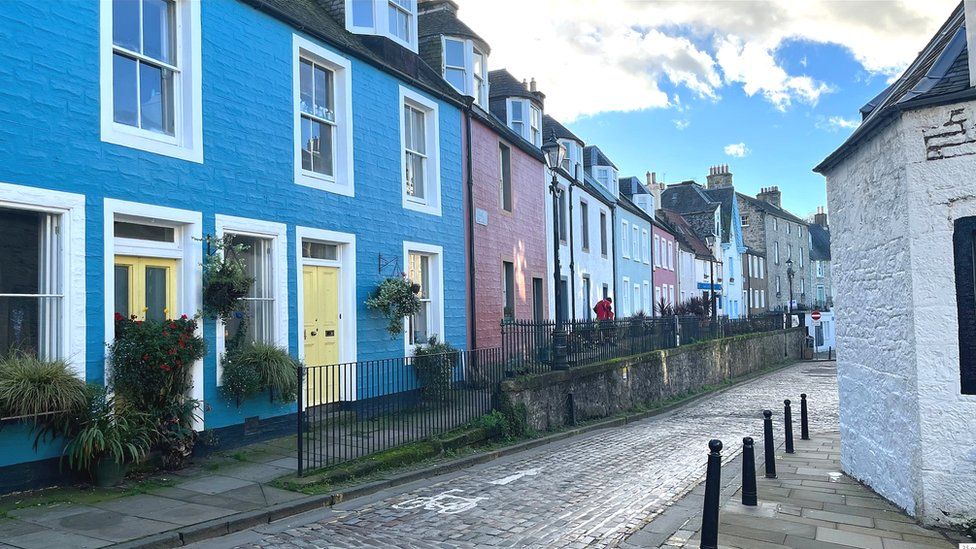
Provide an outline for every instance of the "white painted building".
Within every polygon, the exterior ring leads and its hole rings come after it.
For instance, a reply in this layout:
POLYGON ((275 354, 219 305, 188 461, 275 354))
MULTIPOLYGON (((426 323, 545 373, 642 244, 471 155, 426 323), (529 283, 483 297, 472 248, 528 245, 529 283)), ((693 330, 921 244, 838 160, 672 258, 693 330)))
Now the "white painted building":
MULTIPOLYGON (((565 319, 593 319, 593 307, 605 295, 617 301, 613 276, 614 239, 613 206, 616 195, 609 190, 600 189, 585 175, 583 150, 585 143, 556 120, 545 114, 543 118, 543 134, 547 141, 553 133, 567 151, 566 158, 557 173, 560 189, 560 269, 565 319)), ((549 266, 554 265, 553 246, 553 221, 551 194, 546 202, 547 238, 549 266)), ((549 293, 550 318, 555 318, 555 303, 554 288, 550 284, 549 293)), ((608 176, 616 188, 617 173, 615 168, 608 176)), ((551 181, 551 173, 546 169, 547 182, 551 181)))
POLYGON ((865 120, 849 139, 814 170, 826 176, 831 222, 833 285, 836 318, 842 465, 845 471, 926 523, 960 527, 976 518, 976 303, 973 256, 976 237, 976 17, 976 1, 966 0, 898 80, 861 109, 865 120))

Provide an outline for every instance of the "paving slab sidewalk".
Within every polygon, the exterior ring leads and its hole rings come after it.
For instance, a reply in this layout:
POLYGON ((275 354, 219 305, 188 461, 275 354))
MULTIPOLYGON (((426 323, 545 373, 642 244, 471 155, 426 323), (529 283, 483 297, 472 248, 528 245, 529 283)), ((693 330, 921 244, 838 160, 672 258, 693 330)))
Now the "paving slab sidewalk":
MULTIPOLYGON (((719 546, 723 548, 759 549, 795 548, 800 549, 868 549, 957 548, 959 543, 970 541, 959 533, 923 528, 911 517, 864 486, 841 472, 839 433, 811 434, 811 441, 795 440, 795 454, 787 454, 780 446, 776 460, 777 479, 765 479, 761 437, 756 444, 756 459, 759 506, 749 507, 741 505, 742 454, 723 464, 719 535, 719 546)), ((625 549, 699 547, 704 483, 655 518, 621 545, 625 549)), ((725 441, 727 454, 742 441, 725 441)), ((708 451, 703 448, 703 460, 708 451)))
POLYGON ((182 527, 216 520, 245 512, 266 509, 307 496, 271 487, 270 481, 294 472, 297 468, 294 450, 294 437, 285 437, 247 447, 231 454, 239 458, 212 456, 189 468, 159 477, 167 479, 169 485, 151 489, 144 494, 116 497, 88 504, 62 503, 17 509, 7 512, 7 518, 0 518, 0 548, 16 547, 23 549, 61 547, 96 548, 175 531, 182 527))

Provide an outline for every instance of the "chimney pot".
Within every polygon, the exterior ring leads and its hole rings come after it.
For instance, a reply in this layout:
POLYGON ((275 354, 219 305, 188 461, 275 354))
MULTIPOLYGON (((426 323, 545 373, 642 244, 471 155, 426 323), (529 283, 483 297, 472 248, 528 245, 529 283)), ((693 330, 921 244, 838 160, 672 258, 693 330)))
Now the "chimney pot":
POLYGON ((532 92, 536 92, 537 90, 537 86, 536 81, 534 77, 532 77, 530 83, 530 91, 532 92))

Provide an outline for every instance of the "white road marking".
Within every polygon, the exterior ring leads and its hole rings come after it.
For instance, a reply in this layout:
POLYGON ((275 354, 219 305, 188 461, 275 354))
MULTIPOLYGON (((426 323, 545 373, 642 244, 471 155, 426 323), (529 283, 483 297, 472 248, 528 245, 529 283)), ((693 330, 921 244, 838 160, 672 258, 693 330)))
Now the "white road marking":
POLYGON ((489 481, 490 484, 497 485, 507 485, 528 476, 533 476, 537 475, 541 472, 541 468, 533 468, 513 474, 497 480, 489 481))

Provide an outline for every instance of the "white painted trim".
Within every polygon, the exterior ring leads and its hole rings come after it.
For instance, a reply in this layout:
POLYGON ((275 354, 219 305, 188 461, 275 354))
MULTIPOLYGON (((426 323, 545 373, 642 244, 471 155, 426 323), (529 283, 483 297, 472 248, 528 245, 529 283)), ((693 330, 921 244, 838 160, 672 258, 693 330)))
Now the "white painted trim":
MULTIPOLYGON (((423 243, 403 241, 403 264, 405 268, 409 263, 409 252, 416 252, 430 255, 431 280, 432 286, 430 294, 435 301, 432 308, 435 315, 428 335, 437 335, 439 341, 446 342, 446 338, 444 333, 446 328, 444 312, 444 262, 442 246, 423 243)), ((416 347, 409 344, 409 335, 405 329, 403 336, 404 344, 404 356, 412 356, 416 347)))
POLYGON ((200 2, 196 0, 177 0, 176 18, 177 22, 177 65, 180 70, 174 87, 178 90, 174 97, 175 137, 168 136, 114 122, 113 83, 112 0, 99 0, 100 116, 100 135, 102 141, 197 163, 203 163, 202 114, 202 79, 200 2))
POLYGON ((85 195, 0 182, 0 207, 38 211, 60 215, 61 236, 60 241, 62 248, 60 260, 61 265, 62 299, 60 355, 69 363, 73 372, 82 379, 86 379, 86 330, 87 326, 86 305, 86 252, 85 195))
MULTIPOLYGON (((288 293, 287 228, 285 224, 261 220, 216 214, 215 219, 215 236, 221 237, 226 233, 231 233, 268 239, 272 240, 272 267, 275 299, 274 314, 275 345, 287 350, 289 345, 288 293)), ((216 353, 217 357, 216 382, 218 387, 222 385, 221 380, 223 370, 221 358, 226 349, 223 320, 218 319, 216 323, 216 353)))
MULTIPOLYGON (((297 333, 302 335, 304 322, 304 287, 302 273, 302 265, 321 265, 336 266, 340 268, 340 304, 340 339, 339 362, 345 364, 358 362, 357 297, 356 234, 299 226, 297 226, 295 240, 297 293, 297 333), (339 244, 339 264, 302 258, 302 240, 312 240, 339 244)), ((356 400, 356 372, 353 366, 343 372, 343 378, 352 382, 342 386, 340 392, 340 400, 356 400)), ((298 358, 304 361, 305 355, 303 337, 298 337, 298 358)))
MULTIPOLYGON (((183 314, 194 317, 202 308, 202 221, 201 212, 105 198, 103 208, 103 242, 105 345, 109 346, 114 340, 114 257, 117 252, 114 234, 114 222, 117 217, 130 216, 181 224, 180 237, 182 241, 182 252, 177 297, 180 309, 174 313, 174 317, 183 314)), ((191 398, 204 402, 204 367, 202 358, 193 364, 191 398)), ((193 428, 197 430, 204 429, 205 407, 199 407, 196 411, 193 428)), ((198 319, 197 335, 203 337, 202 319, 198 319)), ((108 357, 106 357, 106 379, 108 374, 108 357)))
POLYGON ((355 195, 354 174, 353 120, 352 99, 352 81, 351 60, 340 55, 294 33, 292 60, 293 69, 292 96, 293 100, 294 168, 294 176, 296 184, 315 188, 336 194, 353 197, 355 195), (335 178, 330 178, 303 170, 301 154, 300 60, 303 56, 334 71, 335 109, 336 107, 334 164, 335 178))
POLYGON ((345 12, 346 20, 343 24, 347 30, 353 33, 383 36, 415 53, 418 51, 418 17, 417 0, 412 0, 410 8, 411 15, 410 20, 410 41, 405 41, 392 34, 389 28, 389 18, 388 11, 389 0, 373 0, 373 27, 356 26, 352 25, 352 0, 345 0, 345 12))
POLYGON ((419 212, 438 216, 442 215, 440 160, 439 114, 436 102, 421 94, 401 85, 399 89, 399 115, 401 154, 401 184, 402 204, 403 208, 419 212), (425 123, 428 129, 426 137, 427 141, 427 175, 430 179, 426 183, 427 202, 422 204, 409 199, 406 190, 406 162, 404 116, 404 106, 409 102, 413 107, 426 111, 425 123))

